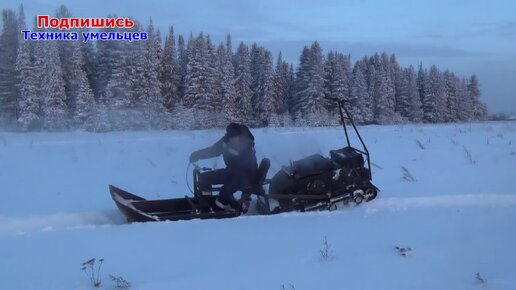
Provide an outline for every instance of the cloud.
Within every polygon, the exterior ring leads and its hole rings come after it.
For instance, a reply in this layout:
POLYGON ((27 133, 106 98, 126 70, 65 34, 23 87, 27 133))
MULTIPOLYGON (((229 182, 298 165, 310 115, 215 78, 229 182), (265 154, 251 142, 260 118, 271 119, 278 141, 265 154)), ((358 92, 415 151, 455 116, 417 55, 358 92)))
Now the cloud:
MULTIPOLYGON (((403 42, 359 42, 337 41, 320 41, 321 47, 327 52, 331 50, 335 50, 351 55, 354 59, 371 55, 377 52, 395 53, 398 57, 417 58, 423 59, 428 58, 460 58, 483 57, 489 56, 490 52, 478 51, 470 51, 456 48, 449 46, 443 46, 423 44, 415 44, 403 42)), ((272 40, 268 41, 260 41, 259 43, 267 47, 276 53, 281 50, 285 58, 292 62, 296 62, 303 47, 310 44, 313 40, 272 40)))
POLYGON ((460 37, 465 38, 476 37, 483 38, 491 36, 506 38, 507 37, 512 37, 516 36, 516 21, 502 21, 498 22, 482 22, 473 24, 471 29, 463 33, 458 34, 451 37, 460 37))

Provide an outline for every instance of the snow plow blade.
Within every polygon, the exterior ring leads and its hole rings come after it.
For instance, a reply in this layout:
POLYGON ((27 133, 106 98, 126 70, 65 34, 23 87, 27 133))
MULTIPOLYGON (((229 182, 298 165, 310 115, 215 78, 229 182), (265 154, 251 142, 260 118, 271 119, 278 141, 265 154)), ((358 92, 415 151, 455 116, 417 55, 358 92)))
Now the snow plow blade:
POLYGON ((148 200, 111 185, 109 185, 109 190, 112 198, 120 211, 126 218, 128 222, 138 222, 159 221, 172 220, 170 221, 200 219, 217 219, 235 217, 242 214, 238 211, 228 211, 214 212, 209 209, 215 203, 215 196, 204 196, 202 202, 196 198, 185 197, 181 198, 154 200, 148 200))

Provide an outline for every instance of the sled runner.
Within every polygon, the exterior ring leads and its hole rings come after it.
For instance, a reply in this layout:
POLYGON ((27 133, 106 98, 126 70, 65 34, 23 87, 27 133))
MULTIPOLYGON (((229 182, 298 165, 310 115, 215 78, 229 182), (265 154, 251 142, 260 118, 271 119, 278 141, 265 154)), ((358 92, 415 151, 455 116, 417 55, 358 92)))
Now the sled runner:
MULTIPOLYGON (((253 195, 257 197, 258 213, 265 215, 296 211, 331 210, 336 208, 339 203, 346 204, 352 203, 357 204, 370 201, 376 198, 379 189, 371 183, 372 178, 369 152, 350 115, 342 100, 335 100, 338 105, 340 116, 346 139, 346 147, 328 152, 331 157, 325 157, 319 154, 315 154, 293 162, 276 173, 270 180, 266 178, 270 165, 269 159, 265 158, 261 161, 253 184, 242 189, 242 196, 246 198, 253 195), (346 121, 351 125, 361 144, 361 149, 352 148, 346 121)), ((172 220, 209 219, 232 218, 244 213, 238 210, 221 210, 215 205, 216 195, 203 195, 197 186, 200 173, 212 169, 195 166, 193 172, 193 197, 156 200, 148 200, 111 185, 109 187, 112 198, 119 209, 129 222, 138 222, 172 220)), ((214 187, 211 194, 216 194, 221 188, 214 187)))
MULTIPOLYGON (((200 173, 212 169, 195 166, 193 173, 194 196, 181 198, 154 200, 148 200, 109 184, 110 194, 116 205, 129 222, 138 222, 157 221, 172 220, 209 219, 216 219, 234 217, 241 215, 243 211, 231 210, 215 210, 219 207, 215 206, 216 195, 202 195, 198 187, 198 180, 200 173)), ((264 190, 262 185, 266 182, 265 179, 270 166, 270 160, 264 157, 259 166, 255 184, 242 188, 243 196, 258 195, 264 195, 264 190)), ((221 188, 213 187, 212 193, 218 192, 221 188)))
MULTIPOLYGON (((234 217, 240 215, 240 212, 220 211, 222 212, 201 212, 201 206, 195 198, 188 197, 171 199, 153 200, 147 200, 143 198, 125 191, 110 184, 109 188, 112 197, 120 211, 126 218, 130 222, 164 221, 165 220, 186 220, 198 218, 202 219, 211 218, 221 218, 234 217)), ((206 202, 210 203, 214 203, 214 197, 210 197, 206 202)))

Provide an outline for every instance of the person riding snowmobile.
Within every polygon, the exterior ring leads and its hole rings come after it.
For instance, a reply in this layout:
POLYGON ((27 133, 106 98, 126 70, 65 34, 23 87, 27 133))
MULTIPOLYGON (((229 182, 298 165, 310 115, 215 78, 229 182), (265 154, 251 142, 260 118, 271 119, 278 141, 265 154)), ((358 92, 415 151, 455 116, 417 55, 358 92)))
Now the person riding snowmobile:
POLYGON ((254 137, 247 126, 235 123, 230 123, 226 128, 226 132, 224 136, 212 146, 193 152, 189 159, 192 163, 202 159, 207 159, 222 155, 227 168, 204 172, 200 174, 198 185, 203 195, 212 195, 211 186, 215 184, 223 184, 215 203, 219 210, 224 209, 232 209, 246 212, 249 205, 249 196, 242 196, 241 203, 236 200, 234 196, 235 192, 241 190, 243 187, 251 185, 257 174, 257 163, 256 154, 254 146, 254 137))

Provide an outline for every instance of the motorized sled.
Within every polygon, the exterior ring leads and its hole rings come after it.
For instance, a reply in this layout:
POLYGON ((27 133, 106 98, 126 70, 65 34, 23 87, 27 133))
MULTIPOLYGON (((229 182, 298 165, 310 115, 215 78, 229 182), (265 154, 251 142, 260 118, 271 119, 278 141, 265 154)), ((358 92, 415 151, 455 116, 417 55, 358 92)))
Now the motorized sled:
MULTIPOLYGON (((269 159, 265 158, 260 162, 254 184, 242 189, 242 197, 257 195, 258 213, 266 215, 294 211, 306 211, 336 208, 338 203, 347 204, 351 202, 359 204, 363 201, 370 201, 376 197, 379 189, 371 183, 372 178, 369 153, 343 101, 336 100, 346 139, 346 147, 330 151, 329 158, 316 153, 303 159, 292 162, 289 166, 285 166, 270 179, 266 179, 270 164, 269 159), (351 146, 346 121, 350 123, 361 144, 361 150, 351 146)), ((243 212, 236 210, 216 210, 215 199, 220 187, 215 187, 211 190, 214 195, 202 195, 198 187, 199 174, 211 168, 202 168, 195 165, 193 172, 193 196, 180 198, 156 200, 148 200, 111 185, 109 189, 113 200, 129 222, 142 222, 149 221, 227 218, 239 216, 243 212)))
POLYGON ((330 158, 315 154, 293 162, 289 166, 285 166, 272 177, 269 184, 268 193, 258 197, 260 212, 264 214, 270 214, 293 211, 306 211, 326 209, 330 210, 335 209, 339 201, 346 205, 350 202, 357 204, 375 199, 379 190, 372 182, 371 165, 369 152, 349 113, 343 101, 337 101, 340 115, 346 139, 346 147, 329 151, 330 158), (363 148, 358 149, 351 146, 348 129, 346 125, 346 120, 350 123, 363 148))

